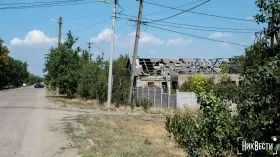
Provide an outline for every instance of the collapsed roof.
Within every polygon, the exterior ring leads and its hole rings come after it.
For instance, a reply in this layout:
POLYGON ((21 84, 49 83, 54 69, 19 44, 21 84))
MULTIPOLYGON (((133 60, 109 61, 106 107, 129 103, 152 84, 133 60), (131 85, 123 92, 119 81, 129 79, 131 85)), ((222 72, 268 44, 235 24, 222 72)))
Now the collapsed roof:
MULTIPOLYGON (((240 65, 237 58, 222 58, 210 59, 188 58, 137 58, 136 61, 136 65, 135 76, 142 76, 159 75, 163 76, 166 72, 170 73, 170 74, 175 72, 179 75, 186 75, 195 73, 212 74, 216 74, 220 72, 221 65, 226 64, 230 65, 229 68, 229 73, 238 73, 238 72, 240 65)), ((129 61, 128 65, 130 68, 130 63, 132 63, 132 56, 129 61)))

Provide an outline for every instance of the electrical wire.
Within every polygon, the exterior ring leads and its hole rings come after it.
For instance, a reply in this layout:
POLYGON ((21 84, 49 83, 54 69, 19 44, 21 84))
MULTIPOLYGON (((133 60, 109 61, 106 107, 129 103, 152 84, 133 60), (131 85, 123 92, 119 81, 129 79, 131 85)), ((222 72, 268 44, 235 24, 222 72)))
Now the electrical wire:
POLYGON ((68 18, 64 18, 64 20, 73 20, 82 19, 92 16, 91 14, 95 11, 91 11, 88 15, 86 15, 78 17, 68 18))
POLYGON ((243 34, 241 33, 248 34, 252 34, 257 32, 250 32, 246 31, 248 32, 242 31, 229 31, 221 30, 223 31, 219 30, 209 29, 193 28, 184 27, 171 25, 162 24, 162 23, 160 24, 156 23, 152 23, 148 25, 154 25, 165 26, 174 28, 178 28, 190 30, 206 31, 210 32, 217 31, 225 33, 239 33, 243 34))
POLYGON ((209 2, 211 0, 206 0, 206 1, 193 7, 178 13, 168 17, 156 20, 152 21, 149 22, 154 22, 163 21, 177 16, 184 13, 194 9, 205 4, 209 2))
POLYGON ((116 33, 126 24, 127 24, 128 21, 126 21, 114 32, 116 33))
POLYGON ((184 26, 188 26, 202 28, 211 28, 215 29, 228 30, 251 30, 258 31, 261 29, 246 28, 236 28, 222 27, 207 26, 197 25, 185 24, 179 23, 169 22, 163 21, 165 22, 161 21, 161 23, 166 23, 171 24, 184 26))
MULTIPOLYGON (((188 26, 202 28, 210 28, 214 29, 229 30, 247 30, 258 31, 261 29, 253 28, 237 28, 221 27, 207 26, 199 25, 187 24, 183 23, 179 23, 164 21, 159 21, 159 23, 164 23, 177 25, 184 26, 188 26)), ((118 14, 121 15, 128 17, 135 17, 137 16, 133 16, 125 14, 118 14)), ((142 21, 144 23, 152 23, 154 22, 144 21, 145 22, 142 21)), ((131 20, 128 18, 124 18, 122 17, 124 19, 131 20)), ((148 20, 154 20, 152 19, 145 19, 148 20)), ((121 18, 121 17, 117 17, 120 18, 121 18)), ((156 23, 155 21, 154 23, 156 23)))
POLYGON ((105 22, 111 19, 111 18, 107 19, 102 21, 89 26, 75 31, 72 31, 75 33, 83 30, 88 29, 100 24, 105 22))
POLYGON ((245 45, 237 43, 230 42, 219 40, 208 38, 194 35, 181 32, 172 30, 159 27, 150 25, 149 24, 145 24, 148 26, 162 30, 168 31, 171 32, 180 34, 193 37, 206 40, 218 42, 223 43, 234 45, 248 47, 248 45, 245 45))
POLYGON ((128 34, 130 29, 134 27, 127 27, 129 28, 125 30, 121 35, 116 38, 116 40, 117 40, 124 36, 128 34))
MULTIPOLYGON (((233 20, 237 20, 251 22, 255 22, 254 20, 244 19, 243 19, 232 17, 223 16, 211 14, 204 13, 191 11, 186 11, 189 13, 191 13, 201 15, 214 17, 219 18, 229 19, 233 20)), ((181 11, 185 11, 187 10, 183 10, 175 7, 171 7, 159 4, 149 2, 145 1, 143 2, 145 3, 161 7, 172 9, 181 11)))
POLYGON ((118 11, 117 9, 117 13, 123 13, 122 12, 124 11, 123 7, 119 4, 119 0, 117 0, 117 4, 118 8, 116 9, 121 8, 121 11, 119 12, 118 11))
POLYGON ((104 49, 102 49, 98 46, 95 44, 93 43, 91 44, 102 52, 106 52, 102 50, 104 49))
MULTIPOLYGON (((169 9, 157 12, 146 14, 142 16, 149 16, 162 13, 167 12, 173 10, 173 8, 171 9, 169 9)), ((190 5, 197 3, 203 0, 197 0, 197 1, 189 3, 176 7, 175 6, 176 9, 184 7, 190 5)), ((150 2, 145 2, 148 3, 150 2)))
POLYGON ((51 7, 63 6, 76 5, 83 4, 96 3, 101 1, 97 1, 83 2, 77 3, 73 1, 68 1, 70 2, 61 2, 46 4, 35 5, 23 6, 8 7, 4 7, 0 8, 0 10, 6 10, 21 9, 36 8, 51 7))
POLYGON ((49 4, 47 3, 61 2, 76 1, 85 1, 83 0, 64 0, 60 1, 50 1, 36 2, 28 2, 14 3, 8 3, 0 4, 0 6, 3 5, 7 5, 5 6, 12 5, 19 5, 24 4, 22 5, 29 4, 43 4, 41 3, 45 4, 43 3, 49 4))

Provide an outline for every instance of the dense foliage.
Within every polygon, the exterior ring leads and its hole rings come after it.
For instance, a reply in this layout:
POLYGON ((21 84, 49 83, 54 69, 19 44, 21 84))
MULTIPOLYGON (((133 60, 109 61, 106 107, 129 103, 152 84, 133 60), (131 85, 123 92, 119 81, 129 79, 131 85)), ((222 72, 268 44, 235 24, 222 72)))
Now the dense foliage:
MULTIPOLYGON (((177 115, 167 118, 166 128, 174 137, 177 142, 187 150, 189 156, 224 156, 237 155, 238 146, 241 146, 241 142, 237 143, 237 138, 250 142, 259 141, 257 142, 273 143, 275 149, 280 148, 279 141, 272 141, 272 137, 280 137, 280 59, 279 28, 280 6, 278 0, 257 0, 256 4, 260 9, 260 13, 255 16, 257 23, 268 22, 269 26, 262 31, 264 35, 258 42, 246 49, 245 54, 239 57, 242 67, 239 71, 243 82, 238 86, 232 84, 225 76, 220 83, 210 86, 205 84, 206 80, 196 76, 190 78, 190 81, 186 82, 180 89, 184 91, 192 91, 196 93, 201 107, 200 112, 195 116, 191 116, 188 112, 182 115, 177 115), (237 108, 233 110, 228 106, 228 102, 233 102, 237 104, 237 108), (276 38, 276 44, 274 41, 276 38)), ((253 151, 242 151, 242 156, 273 156, 272 150, 263 150, 253 151)))
POLYGON ((196 116, 189 114, 188 111, 182 115, 176 115, 173 117, 167 117, 166 128, 169 132, 173 134, 175 139, 182 147, 186 148, 189 155, 194 157, 205 156, 209 155, 212 156, 229 156, 231 153, 232 146, 235 140, 235 136, 236 132, 234 125, 234 121, 232 121, 232 113, 227 103, 220 98, 215 95, 214 89, 216 88, 210 78, 199 74, 194 74, 196 75, 190 77, 187 82, 182 85, 180 89, 182 91, 188 91, 195 92, 198 98, 198 102, 200 105, 200 112, 198 112, 196 116))
POLYGON ((25 82, 28 84, 33 85, 33 84, 43 82, 44 80, 42 77, 34 75, 35 74, 29 73, 27 78, 25 82))
MULTIPOLYGON (((55 87, 59 87, 61 93, 65 93, 70 98, 75 96, 79 96, 86 99, 97 99, 101 103, 105 102, 107 99, 108 79, 109 65, 108 61, 104 61, 104 60, 101 56, 97 56, 96 60, 92 60, 92 55, 86 50, 81 51, 79 47, 75 50, 72 49, 73 45, 77 40, 72 35, 69 31, 67 40, 57 48, 51 48, 49 53, 46 57, 45 67, 44 71, 47 72, 46 79, 47 84, 51 85, 52 89, 55 89, 55 87)), ((114 61, 113 74, 113 81, 112 102, 116 104, 116 106, 126 104, 129 87, 129 79, 130 73, 126 67, 128 59, 128 55, 122 55, 114 61)))
POLYGON ((29 74, 27 70, 28 64, 19 60, 17 60, 13 58, 8 55, 9 51, 7 47, 3 45, 4 41, 0 39, 0 89, 1 89, 7 86, 20 87, 26 80, 29 74))
POLYGON ((76 95, 78 84, 79 75, 78 73, 81 67, 81 66, 80 62, 81 58, 78 53, 80 52, 80 48, 79 47, 74 50, 72 48, 74 44, 78 39, 73 37, 71 33, 69 31, 68 35, 68 39, 62 44, 57 48, 52 48, 46 58, 45 68, 44 71, 47 72, 46 79, 47 82, 52 86, 59 87, 61 93, 66 93, 68 97, 73 97, 75 93, 76 95))
POLYGON ((88 99, 98 99, 101 103, 107 100, 107 77, 106 73, 108 70, 108 63, 103 61, 103 59, 98 56, 96 60, 97 61, 89 62, 85 62, 80 72, 80 78, 78 84, 78 94, 82 97, 88 99))
POLYGON ((183 83, 180 87, 179 90, 183 92, 193 92, 198 93, 204 90, 208 89, 208 90, 213 88, 213 84, 214 84, 212 80, 208 76, 199 74, 200 73, 197 73, 192 76, 188 78, 188 80, 183 83))

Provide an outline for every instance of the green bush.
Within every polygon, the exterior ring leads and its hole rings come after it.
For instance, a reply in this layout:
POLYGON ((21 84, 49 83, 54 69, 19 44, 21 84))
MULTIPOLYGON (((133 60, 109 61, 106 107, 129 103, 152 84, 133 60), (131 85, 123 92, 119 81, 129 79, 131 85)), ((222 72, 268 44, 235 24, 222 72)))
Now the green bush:
POLYGON ((135 104, 137 107, 141 107, 145 110, 148 110, 151 106, 152 108, 152 102, 146 99, 142 99, 140 100, 136 100, 135 104))
POLYGON ((193 157, 199 157, 201 154, 201 150, 202 144, 197 130, 198 130, 199 125, 196 125, 197 121, 195 118, 188 114, 184 114, 186 115, 176 115, 173 117, 167 117, 166 120, 166 129, 169 133, 173 134, 174 138, 178 143, 181 146, 186 149, 189 155, 193 157))
POLYGON ((213 92, 202 92, 198 94, 198 100, 201 105, 201 112, 199 112, 197 116, 193 116, 193 115, 187 112, 182 115, 176 115, 173 117, 167 117, 166 124, 166 128, 168 132, 172 134, 179 145, 186 149, 186 150, 190 156, 195 157, 203 156, 204 153, 208 154, 212 156, 218 156, 225 157, 229 155, 236 144, 235 140, 237 130, 235 129, 236 125, 236 120, 232 117, 231 112, 228 108, 219 98, 215 97, 213 92))
POLYGON ((197 116, 194 116, 187 111, 184 115, 176 115, 173 117, 167 117, 166 124, 166 128, 168 132, 172 134, 179 145, 186 149, 189 155, 193 157, 205 156, 207 154, 213 156, 225 157, 229 155, 234 147, 236 143, 236 130, 235 128, 236 124, 236 120, 232 116, 231 110, 229 110, 229 106, 223 100, 216 96, 216 93, 214 92, 215 86, 209 77, 200 74, 196 74, 189 78, 180 88, 181 91, 191 91, 196 93, 200 107, 200 111, 197 116))
POLYGON ((72 35, 70 31, 69 31, 67 40, 57 48, 51 48, 49 53, 46 55, 45 62, 45 67, 44 72, 47 72, 46 78, 46 82, 50 82, 53 86, 59 87, 61 93, 66 93, 69 98, 73 98, 76 93, 78 88, 79 72, 79 71, 81 67, 80 59, 81 59, 78 53, 80 52, 80 47, 75 50, 72 49, 73 45, 77 40, 77 37, 75 40, 72 35))
POLYGON ((187 79, 187 81, 186 81, 180 86, 179 90, 183 92, 193 92, 197 93, 203 91, 201 90, 209 89, 209 90, 213 88, 214 83, 213 82, 210 78, 209 76, 204 75, 197 73, 187 79))

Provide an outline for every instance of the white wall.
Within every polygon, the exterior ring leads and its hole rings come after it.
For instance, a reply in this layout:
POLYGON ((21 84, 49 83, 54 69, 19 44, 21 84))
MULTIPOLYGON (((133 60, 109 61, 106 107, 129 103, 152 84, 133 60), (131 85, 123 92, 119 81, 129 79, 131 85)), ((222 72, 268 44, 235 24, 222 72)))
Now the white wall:
POLYGON ((187 106, 191 108, 199 108, 200 106, 197 102, 197 98, 195 94, 196 93, 190 92, 181 92, 177 91, 177 107, 178 109, 182 109, 186 106, 187 106))

